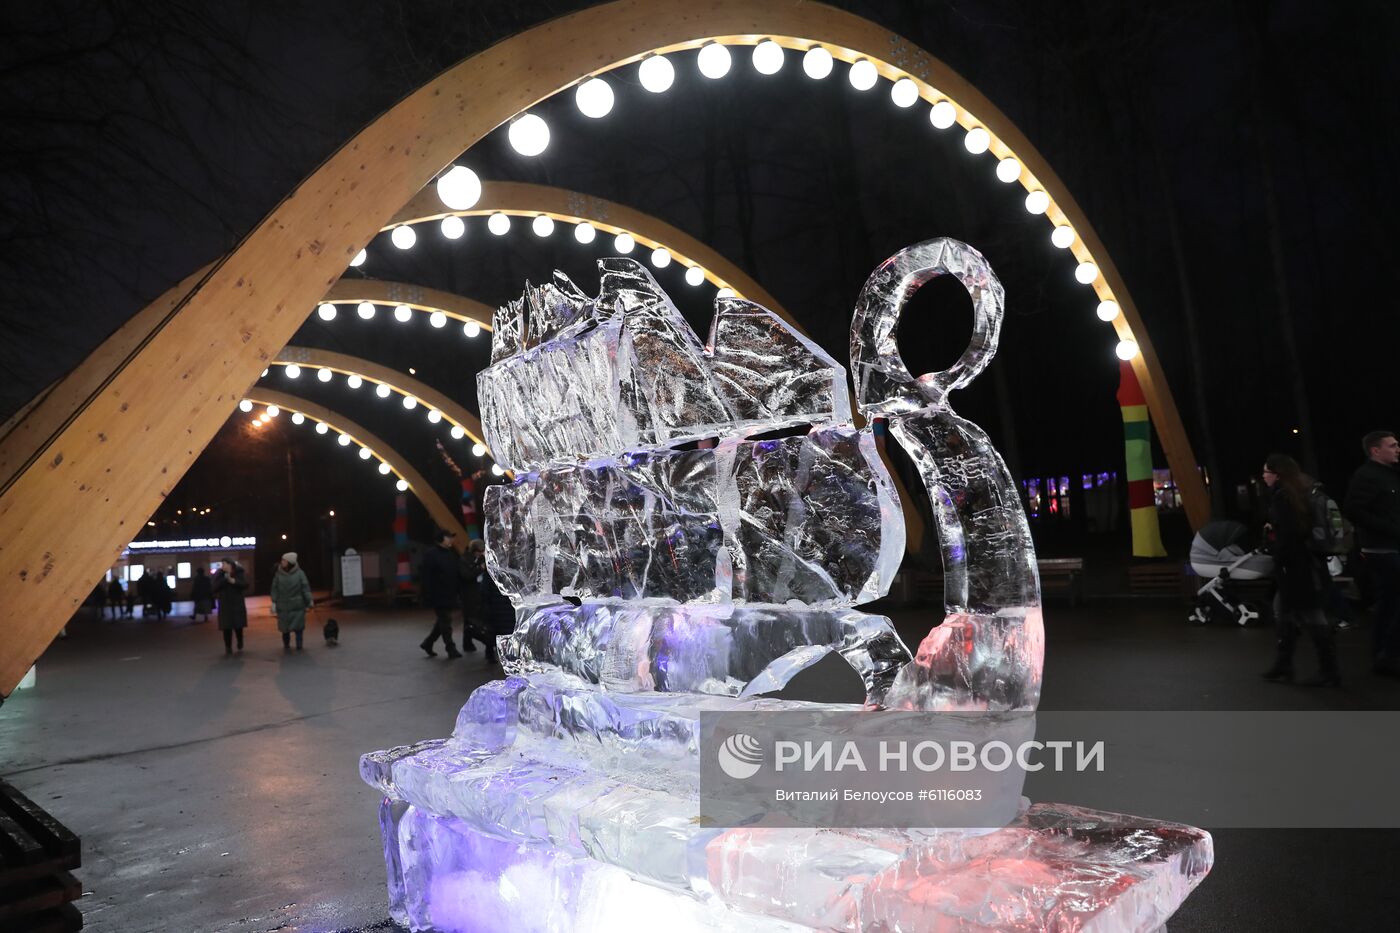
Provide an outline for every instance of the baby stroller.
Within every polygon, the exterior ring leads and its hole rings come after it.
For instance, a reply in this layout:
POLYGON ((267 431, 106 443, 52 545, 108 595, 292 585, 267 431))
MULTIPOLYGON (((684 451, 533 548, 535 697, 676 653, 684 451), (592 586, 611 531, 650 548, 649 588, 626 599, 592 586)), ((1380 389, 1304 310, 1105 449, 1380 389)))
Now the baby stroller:
POLYGON ((1193 540, 1190 551, 1190 563, 1195 573, 1208 581, 1198 592, 1194 608, 1188 618, 1189 622, 1205 625, 1213 619, 1245 625, 1260 616, 1258 609, 1240 598, 1231 585, 1234 581, 1254 581, 1269 577, 1273 571, 1273 557, 1258 550, 1246 550, 1244 544, 1248 531, 1243 524, 1232 521, 1219 521, 1206 524, 1193 540))

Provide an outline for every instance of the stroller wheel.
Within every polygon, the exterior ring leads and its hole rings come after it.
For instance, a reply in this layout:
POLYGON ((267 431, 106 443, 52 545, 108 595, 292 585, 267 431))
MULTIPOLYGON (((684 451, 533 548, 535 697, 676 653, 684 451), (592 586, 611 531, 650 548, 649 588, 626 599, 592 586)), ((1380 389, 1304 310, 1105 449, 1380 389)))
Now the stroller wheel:
POLYGON ((1208 621, 1206 614, 1200 609, 1196 607, 1188 616, 1187 620, 1189 624, 1205 625, 1208 621))
POLYGON ((1246 602, 1241 604, 1236 620, 1240 626, 1246 626, 1252 621, 1260 618, 1260 613, 1256 605, 1253 603, 1246 602))

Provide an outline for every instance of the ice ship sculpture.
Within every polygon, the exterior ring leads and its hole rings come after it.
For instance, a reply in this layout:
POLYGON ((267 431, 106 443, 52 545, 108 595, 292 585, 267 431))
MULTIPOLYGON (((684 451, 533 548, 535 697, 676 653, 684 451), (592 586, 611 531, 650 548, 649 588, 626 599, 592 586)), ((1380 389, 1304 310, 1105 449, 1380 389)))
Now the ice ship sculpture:
POLYGON ((887 618, 854 608, 886 593, 904 554, 903 514, 869 428, 853 428, 844 367, 766 309, 738 299, 718 299, 708 344, 702 344, 644 268, 625 258, 601 261, 601 293, 591 299, 561 275, 496 312, 491 366, 478 377, 484 429, 498 463, 516 472, 513 484, 489 487, 484 502, 489 570, 517 607, 517 626, 499 645, 508 676, 473 692, 450 737, 364 755, 360 774, 384 794, 380 813, 392 916, 413 930, 1156 930, 1210 868, 1210 836, 1189 827, 1058 805, 1025 805, 1012 823, 994 831, 720 828, 698 818, 700 715, 717 711, 777 711, 818 706, 763 697, 830 652, 844 657, 865 683, 865 707, 822 705, 831 709, 1033 711, 1039 695, 1044 640, 1033 546, 1013 483, 984 431, 952 412, 947 395, 975 378, 995 352, 1003 311, 1003 289, 981 255, 963 243, 939 238, 904 250, 877 268, 858 299, 850 345, 857 402, 863 415, 883 417, 918 467, 933 504, 945 570, 946 614, 911 655, 887 618), (913 378, 895 348, 895 325, 906 298, 930 277, 955 276, 972 294, 975 318, 972 346, 949 370, 913 378))

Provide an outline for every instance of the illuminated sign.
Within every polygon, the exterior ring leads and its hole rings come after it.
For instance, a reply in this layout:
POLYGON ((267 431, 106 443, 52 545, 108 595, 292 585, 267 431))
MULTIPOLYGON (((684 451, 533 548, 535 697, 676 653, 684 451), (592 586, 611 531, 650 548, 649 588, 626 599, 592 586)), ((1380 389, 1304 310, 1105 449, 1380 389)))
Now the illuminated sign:
POLYGON ((199 550, 204 549, 248 549, 256 546, 256 536, 231 536, 225 535, 220 537, 204 537, 185 539, 149 541, 133 541, 128 546, 127 551, 199 550))

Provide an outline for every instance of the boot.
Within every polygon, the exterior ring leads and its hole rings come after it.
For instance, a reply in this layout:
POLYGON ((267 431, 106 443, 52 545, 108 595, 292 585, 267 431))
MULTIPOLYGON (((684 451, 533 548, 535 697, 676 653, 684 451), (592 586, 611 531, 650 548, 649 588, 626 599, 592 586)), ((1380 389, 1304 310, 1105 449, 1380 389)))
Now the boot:
POLYGON ((445 645, 446 655, 449 660, 459 658, 462 656, 449 636, 444 643, 445 645))
POLYGON ((1314 641, 1318 656, 1319 670, 1317 674, 1300 682, 1304 686, 1341 687, 1340 673, 1337 661, 1335 643, 1330 636, 1330 631, 1314 635, 1314 641))
POLYGON ((284 652, 290 652, 290 633, 282 633, 282 641, 284 648, 284 652))
POLYGON ((428 657, 436 657, 437 655, 433 648, 431 640, 426 640, 420 643, 420 648, 425 652, 428 657))
POLYGON ((298 629, 295 633, 295 647, 297 651, 303 651, 303 631, 298 629))

